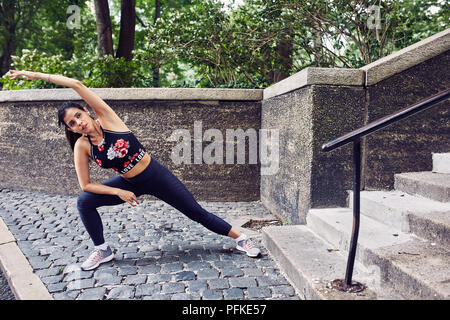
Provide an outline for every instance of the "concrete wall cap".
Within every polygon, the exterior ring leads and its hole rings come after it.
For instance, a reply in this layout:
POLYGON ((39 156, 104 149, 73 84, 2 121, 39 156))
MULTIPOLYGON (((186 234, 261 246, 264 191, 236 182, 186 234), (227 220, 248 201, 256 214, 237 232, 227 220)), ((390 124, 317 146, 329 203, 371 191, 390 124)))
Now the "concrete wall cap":
POLYGON ((324 68, 308 67, 293 75, 265 89, 263 95, 263 99, 267 99, 290 92, 308 85, 322 84, 327 85, 352 86, 362 86, 364 83, 364 72, 358 69, 324 68))
POLYGON ((361 68, 366 74, 366 79, 365 81, 367 86, 373 85, 393 75, 401 72, 409 68, 419 64, 440 54, 450 49, 450 28, 445 30, 394 53, 380 59, 361 68))
MULTIPOLYGON (((104 100, 201 100, 216 101, 220 100, 239 101, 258 101, 262 100, 262 89, 227 89, 205 88, 92 88, 92 90, 104 100)), ((0 91, 0 102, 29 101, 54 101, 77 100, 82 100, 75 90, 67 87, 62 89, 40 89, 18 90, 10 90, 0 91)))

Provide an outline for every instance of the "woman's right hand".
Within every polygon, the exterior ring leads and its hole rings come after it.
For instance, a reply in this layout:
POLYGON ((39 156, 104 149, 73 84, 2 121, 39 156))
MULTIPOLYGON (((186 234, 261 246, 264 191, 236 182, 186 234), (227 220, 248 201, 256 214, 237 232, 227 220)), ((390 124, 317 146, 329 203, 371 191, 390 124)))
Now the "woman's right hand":
POLYGON ((119 189, 118 193, 117 191, 117 196, 124 201, 128 203, 132 206, 134 206, 134 201, 136 204, 140 204, 136 196, 133 192, 127 191, 128 190, 119 189))
POLYGON ((38 78, 36 72, 29 71, 23 70, 8 70, 12 73, 7 75, 12 78, 8 79, 11 80, 13 80, 21 76, 28 80, 34 80, 38 78))

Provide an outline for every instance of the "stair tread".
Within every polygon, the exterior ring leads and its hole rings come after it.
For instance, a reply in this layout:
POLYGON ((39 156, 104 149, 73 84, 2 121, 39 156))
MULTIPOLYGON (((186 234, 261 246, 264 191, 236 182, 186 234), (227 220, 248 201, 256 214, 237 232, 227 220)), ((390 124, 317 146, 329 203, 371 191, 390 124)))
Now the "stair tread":
MULTIPOLYGON (((389 221, 405 219, 404 225, 407 223, 407 215, 412 215, 444 226, 450 230, 450 203, 434 200, 417 195, 413 195, 397 190, 391 191, 363 191, 360 193, 361 203, 361 214, 367 214, 374 219, 382 222, 389 223, 389 221), (374 217, 374 213, 374 209, 382 210, 374 217)), ((350 208, 352 208, 352 202, 350 201, 350 208)))
POLYGON ((395 174, 394 179, 394 188, 397 190, 406 192, 410 194, 417 195, 443 202, 450 202, 450 174, 433 172, 429 171, 430 172, 412 172, 395 174))
MULTIPOLYGON (((360 195, 361 199, 368 199, 382 203, 383 205, 393 209, 400 210, 403 212, 417 214, 421 213, 423 214, 437 212, 450 214, 450 203, 442 202, 417 195, 413 195, 397 190, 390 191, 361 191, 360 195)), ((351 201, 349 205, 352 205, 351 201)))
POLYGON ((429 184, 436 185, 446 188, 450 188, 450 174, 444 173, 440 173, 429 171, 424 171, 422 172, 411 172, 401 173, 395 174, 395 177, 399 177, 404 178, 415 180, 425 184, 429 184))
MULTIPOLYGON (((450 298, 450 250, 444 246, 420 239, 409 233, 405 233, 361 214, 358 244, 359 250, 366 250, 382 259, 391 263, 399 270, 414 279, 430 287, 442 297, 450 298)), ((335 229, 349 241, 351 235, 353 220, 352 210, 349 208, 328 208, 324 209, 311 209, 309 213, 314 218, 320 219, 331 228, 335 229)))
MULTIPOLYGON (((297 289, 302 293, 306 295, 305 299, 375 299, 377 294, 369 288, 365 290, 364 295, 358 296, 347 293, 341 292, 327 288, 327 284, 334 279, 344 279, 347 259, 338 251, 329 250, 331 246, 324 241, 313 232, 306 225, 294 225, 292 226, 277 226, 265 227, 262 231, 265 244, 272 256, 279 262, 280 266, 297 289)), ((353 275, 353 279, 364 283, 367 276, 355 266, 353 275)), ((378 293, 381 298, 384 293, 378 293)))
POLYGON ((300 264, 303 266, 302 270, 312 276, 313 279, 315 275, 323 274, 325 278, 332 280, 336 275, 342 275, 345 270, 345 264, 341 263, 344 259, 343 257, 335 252, 330 253, 327 249, 329 246, 305 227, 306 226, 297 225, 293 226, 285 226, 285 228, 268 227, 264 229, 266 233, 271 233, 272 237, 278 240, 282 249, 291 252, 289 256, 296 264, 300 264), (303 255, 315 254, 316 258, 312 260, 307 259, 303 259, 303 255), (336 265, 336 268, 329 269, 328 265, 336 265), (327 263, 316 263, 319 261, 323 261, 327 263))
POLYGON ((445 173, 450 174, 450 153, 433 153, 432 156, 433 165, 432 166, 432 171, 434 172, 445 173))
MULTIPOLYGON (((412 239, 413 235, 403 232, 396 228, 386 225, 371 218, 361 215, 358 242, 368 248, 377 248, 406 242, 412 239)), ((310 217, 314 216, 324 221, 333 228, 350 236, 353 223, 353 211, 349 208, 325 208, 323 209, 310 209, 309 213, 310 217)))
MULTIPOLYGON (((399 229, 405 232, 411 232, 421 238, 427 239, 434 242, 438 242, 442 245, 450 247, 450 202, 441 202, 395 190, 393 191, 362 191, 360 195, 361 199, 361 214, 383 223, 399 229)), ((349 203, 351 208, 353 194, 350 192, 349 203)))
POLYGON ((389 260, 392 265, 403 272, 407 274, 412 278, 424 284, 440 295, 436 298, 443 299, 450 299, 450 254, 447 249, 431 242, 424 242, 416 240, 403 244, 390 247, 386 247, 376 250, 375 254, 385 260, 389 260))

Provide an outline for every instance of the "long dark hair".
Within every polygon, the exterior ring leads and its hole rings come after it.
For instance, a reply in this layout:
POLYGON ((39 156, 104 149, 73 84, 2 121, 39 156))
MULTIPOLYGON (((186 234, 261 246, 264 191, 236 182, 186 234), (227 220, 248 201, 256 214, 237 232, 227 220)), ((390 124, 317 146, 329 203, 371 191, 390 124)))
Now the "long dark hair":
POLYGON ((83 107, 80 105, 74 102, 70 101, 63 103, 58 111, 58 124, 59 128, 63 123, 65 130, 65 134, 68 142, 73 152, 76 141, 83 135, 71 131, 69 130, 67 125, 64 121, 65 113, 66 115, 66 110, 70 108, 77 108, 83 111, 85 111, 83 107))

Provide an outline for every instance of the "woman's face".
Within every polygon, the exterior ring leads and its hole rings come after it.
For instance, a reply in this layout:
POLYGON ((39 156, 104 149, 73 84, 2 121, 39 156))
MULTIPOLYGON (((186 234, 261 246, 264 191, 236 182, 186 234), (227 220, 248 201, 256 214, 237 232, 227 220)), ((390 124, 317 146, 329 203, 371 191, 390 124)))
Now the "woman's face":
POLYGON ((81 110, 77 108, 73 107, 67 109, 64 117, 64 121, 70 131, 81 134, 87 134, 92 128, 92 120, 87 109, 81 110))

